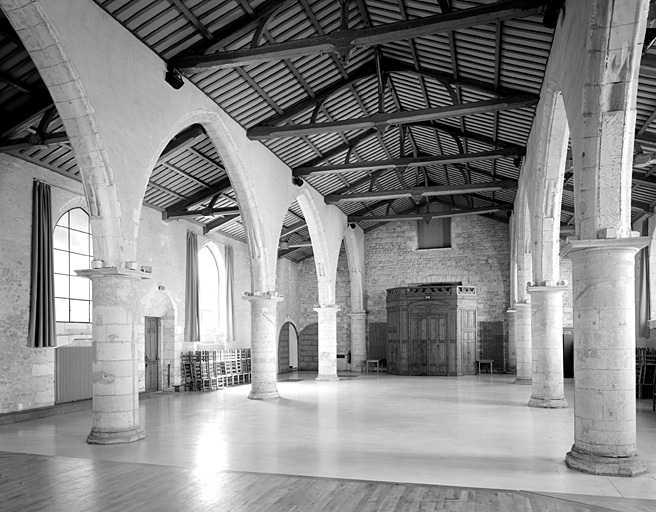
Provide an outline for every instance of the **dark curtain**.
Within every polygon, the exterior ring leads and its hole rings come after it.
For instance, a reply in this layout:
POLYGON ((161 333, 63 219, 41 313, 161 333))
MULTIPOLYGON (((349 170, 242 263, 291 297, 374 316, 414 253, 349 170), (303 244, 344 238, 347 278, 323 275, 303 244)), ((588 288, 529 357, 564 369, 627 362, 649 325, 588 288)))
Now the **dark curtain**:
POLYGON ((197 236, 193 233, 187 231, 186 260, 186 275, 185 298, 185 341, 200 341, 199 324, 199 285, 198 252, 197 236))
MULTIPOLYGON (((645 246, 641 251, 639 285, 638 318, 638 335, 643 338, 649 338, 650 291, 649 282, 649 246, 645 246)), ((647 237, 649 232, 648 225, 649 221, 646 219, 642 222, 641 236, 647 237)))
POLYGON ((226 315, 226 338, 228 343, 231 343, 234 339, 234 308, 233 301, 234 279, 234 261, 233 248, 227 244, 225 248, 226 284, 226 294, 225 301, 227 314, 226 315))
POLYGON ((33 191, 32 242, 31 285, 30 317, 29 322, 28 347, 51 347, 56 345, 55 314, 54 284, 53 239, 53 231, 51 207, 51 193, 49 185, 35 181, 33 191))

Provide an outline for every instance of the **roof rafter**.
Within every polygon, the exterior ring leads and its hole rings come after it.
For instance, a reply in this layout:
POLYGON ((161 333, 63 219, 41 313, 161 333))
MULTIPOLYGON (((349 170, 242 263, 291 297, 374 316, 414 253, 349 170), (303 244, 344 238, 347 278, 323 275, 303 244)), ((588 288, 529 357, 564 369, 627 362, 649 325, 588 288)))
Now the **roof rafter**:
POLYGON ((325 200, 326 204, 340 204, 348 202, 359 202, 363 200, 377 200, 394 199, 406 197, 425 197, 451 195, 458 195, 479 192, 488 192, 501 190, 516 189, 518 185, 515 180, 508 180, 506 181, 496 181, 483 183, 465 184, 446 186, 415 187, 397 190, 384 190, 336 195, 329 195, 325 196, 325 200))
POLYGON ((443 212, 438 212, 422 214, 414 214, 408 213, 404 214, 392 215, 354 216, 348 216, 348 222, 372 221, 379 222, 411 221, 416 220, 422 220, 428 222, 433 219, 438 218, 449 218, 468 215, 477 215, 493 213, 500 211, 507 211, 513 208, 509 206, 492 206, 494 207, 465 208, 458 210, 454 210, 443 212))
POLYGON ((252 140, 265 140, 273 138, 290 137, 357 130, 372 128, 383 129, 395 125, 404 124, 492 112, 499 110, 506 110, 533 107, 540 97, 532 94, 524 94, 515 96, 472 102, 466 104, 388 113, 378 113, 367 117, 328 122, 270 127, 256 126, 247 131, 248 138, 252 140))
POLYGON ((263 47, 221 52, 209 55, 192 55, 172 59, 168 64, 183 71, 193 71, 243 66, 253 63, 327 53, 346 55, 352 50, 359 47, 365 47, 455 30, 493 22, 497 20, 514 19, 540 14, 548 0, 504 0, 492 4, 431 16, 357 30, 340 30, 332 34, 272 44, 263 47))
POLYGON ((312 174, 327 174, 379 169, 395 167, 412 167, 436 164, 444 165, 483 160, 488 160, 522 155, 522 148, 507 148, 497 150, 474 153, 431 156, 411 157, 383 160, 366 161, 343 164, 319 166, 315 167, 297 167, 292 172, 294 176, 304 176, 312 174))

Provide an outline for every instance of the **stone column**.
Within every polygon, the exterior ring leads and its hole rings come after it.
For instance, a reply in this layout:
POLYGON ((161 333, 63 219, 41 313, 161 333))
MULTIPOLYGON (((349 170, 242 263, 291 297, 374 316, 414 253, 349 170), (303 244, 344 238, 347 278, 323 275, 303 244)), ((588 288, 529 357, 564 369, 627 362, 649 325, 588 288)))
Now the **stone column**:
POLYGON ((354 371, 363 371, 365 367, 366 353, 366 312, 362 311, 357 311, 349 313, 351 321, 351 366, 354 371))
POLYGON ((278 366, 276 316, 277 303, 284 299, 274 291, 263 294, 245 295, 243 298, 251 303, 251 352, 252 372, 251 389, 248 398, 254 400, 263 400, 280 398, 277 388, 277 382, 278 366))
POLYGON ((332 381, 339 380, 337 373, 336 320, 337 313, 340 308, 334 305, 322 305, 314 309, 318 314, 318 375, 315 380, 322 381, 332 381))
POLYGON ((516 331, 515 326, 516 314, 516 310, 512 309, 508 309, 507 312, 508 340, 508 359, 507 370, 511 373, 516 372, 517 360, 517 354, 516 331))
POLYGON ((565 287, 557 286, 536 286, 527 288, 531 298, 531 332, 533 371, 532 380, 532 395, 528 404, 532 407, 553 408, 564 408, 568 406, 564 393, 563 348, 563 322, 562 297, 565 287))
POLYGON ((647 238, 625 238, 610 240, 590 240, 576 241, 568 244, 573 265, 575 409, 575 443, 565 459, 569 467, 583 472, 601 475, 632 476, 645 472, 647 468, 636 452, 635 342, 635 254, 648 242, 647 238))
POLYGON ((75 271, 79 275, 92 279, 93 338, 92 383, 93 395, 93 421, 91 431, 87 438, 88 444, 117 444, 134 442, 146 438, 139 421, 138 368, 137 329, 140 323, 137 317, 139 310, 136 289, 137 281, 144 277, 140 272, 123 269, 108 268, 75 271))
POLYGON ((515 384, 524 385, 532 385, 532 365, 531 320, 531 307, 530 303, 522 302, 515 304, 515 320, 516 358, 516 375, 515 384))

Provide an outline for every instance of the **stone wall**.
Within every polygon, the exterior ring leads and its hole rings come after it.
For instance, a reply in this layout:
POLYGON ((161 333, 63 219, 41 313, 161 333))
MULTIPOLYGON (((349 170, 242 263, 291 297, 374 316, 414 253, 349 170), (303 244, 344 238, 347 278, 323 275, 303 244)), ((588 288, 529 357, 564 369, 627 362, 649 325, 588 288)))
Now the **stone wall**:
MULTIPOLYGON (((452 226, 452 247, 447 249, 417 250, 416 223, 388 223, 365 234, 365 309, 367 313, 367 322, 386 322, 386 288, 429 282, 458 281, 478 287, 478 321, 504 321, 509 298, 509 282, 510 252, 509 233, 507 225, 478 216, 453 217, 452 226)), ((337 353, 347 353, 350 348, 350 320, 347 313, 350 309, 350 281, 345 251, 341 251, 339 260, 336 285, 337 304, 342 308, 337 317, 337 353)), ((317 314, 313 310, 318 300, 316 269, 313 258, 308 258, 298 263, 299 316, 301 329, 310 324, 317 322, 317 314)), ((344 369, 346 363, 344 359, 338 359, 338 370, 344 369)))
POLYGON ((461 282, 465 285, 473 285, 478 287, 478 321, 503 321, 508 307, 510 284, 509 280, 510 252, 509 230, 507 225, 479 216, 452 217, 452 248, 417 250, 417 231, 415 222, 389 223, 367 233, 365 237, 365 306, 368 322, 386 322, 386 289, 414 284, 441 282, 461 282))
MULTIPOLYGON (((350 312, 351 302, 350 278, 348 270, 348 263, 343 243, 339 254, 335 287, 336 305, 341 308, 337 315, 337 354, 347 354, 351 347, 350 324, 350 318, 347 314, 350 312)), ((298 291, 299 317, 300 321, 299 331, 311 324, 318 322, 318 316, 314 309, 319 303, 318 294, 318 284, 314 257, 310 257, 298 263, 298 278, 299 282, 298 291)), ((338 372, 347 369, 347 362, 345 358, 338 358, 338 372)))

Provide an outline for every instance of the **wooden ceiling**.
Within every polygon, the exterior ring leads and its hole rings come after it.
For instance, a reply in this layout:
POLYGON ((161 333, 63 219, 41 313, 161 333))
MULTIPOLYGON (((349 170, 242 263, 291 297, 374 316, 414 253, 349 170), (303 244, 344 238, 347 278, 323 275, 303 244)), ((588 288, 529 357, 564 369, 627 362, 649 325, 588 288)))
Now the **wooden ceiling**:
MULTIPOLYGON (((552 41, 552 21, 563 1, 531 0, 225 0, 95 0, 98 5, 168 63, 171 84, 180 72, 245 128, 250 139, 261 141, 292 169, 289 180, 306 181, 367 231, 391 220, 424 217, 431 202, 447 204, 455 214, 479 214, 506 223, 514 200, 518 177, 552 41)), ((165 218, 183 217, 240 240, 246 240, 236 198, 215 147, 198 125, 181 132, 164 152, 152 174, 143 204, 162 211, 165 218)), ((48 94, 24 48, 3 16, 0 23, 0 149, 79 180, 74 157, 48 94)), ((656 131, 649 130, 656 110, 656 53, 649 49, 643 58, 638 105, 638 153, 656 152, 656 131)), ((283 225, 280 255, 298 261, 312 254, 309 236, 299 204, 291 205, 283 225)), ((656 200, 655 167, 643 164, 634 171, 634 219, 653 211, 656 200)), ((561 220, 565 227, 575 222, 571 183, 566 183, 561 220)))

